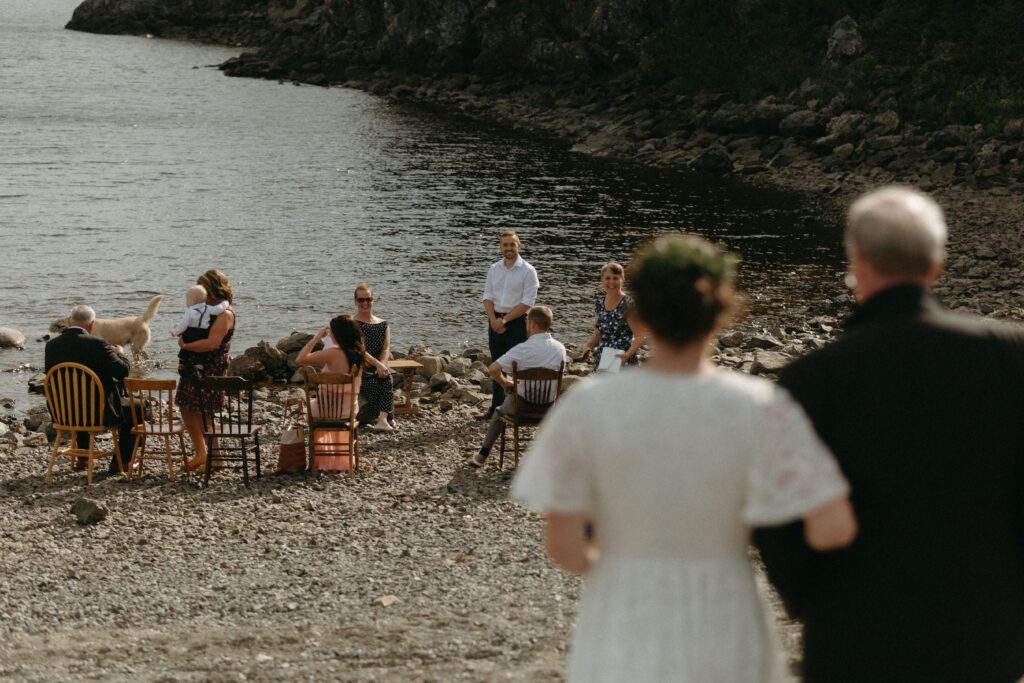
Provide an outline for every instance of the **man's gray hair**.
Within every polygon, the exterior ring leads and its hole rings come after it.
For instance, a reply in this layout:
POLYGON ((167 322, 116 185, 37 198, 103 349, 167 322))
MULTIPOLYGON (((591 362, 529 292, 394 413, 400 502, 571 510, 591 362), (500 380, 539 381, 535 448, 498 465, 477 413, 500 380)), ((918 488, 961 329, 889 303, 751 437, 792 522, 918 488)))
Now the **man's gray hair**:
POLYGON ((78 305, 73 308, 69 317, 69 324, 74 325, 86 325, 92 323, 96 318, 95 311, 90 307, 86 305, 78 305))
POLYGON ((854 250, 882 276, 923 276, 945 260, 946 251, 947 228, 942 210, 929 196, 907 187, 889 186, 867 193, 854 202, 849 211, 845 235, 846 250, 854 250))

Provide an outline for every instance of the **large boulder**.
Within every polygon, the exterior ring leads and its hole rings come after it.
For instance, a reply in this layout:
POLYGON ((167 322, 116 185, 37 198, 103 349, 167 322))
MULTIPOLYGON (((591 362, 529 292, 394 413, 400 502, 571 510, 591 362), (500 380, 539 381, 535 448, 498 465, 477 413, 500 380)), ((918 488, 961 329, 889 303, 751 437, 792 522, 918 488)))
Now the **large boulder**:
POLYGON ((811 137, 816 137, 823 133, 825 128, 821 116, 813 111, 804 109, 795 111, 780 121, 779 126, 780 131, 785 134, 796 135, 811 137))
POLYGON ((759 375, 768 374, 774 375, 778 373, 790 363, 789 357, 782 353, 775 351, 757 351, 755 355, 750 370, 751 374, 759 375))
POLYGON ((1007 121, 1004 127, 1003 132, 1004 137, 1010 140, 1018 140, 1024 137, 1024 119, 1018 118, 1007 121))
POLYGON ((51 420, 49 412, 46 406, 38 405, 32 407, 26 412, 26 416, 23 420, 23 424, 26 429, 31 432, 41 431, 43 425, 51 420))
POLYGON ((108 515, 108 509, 98 501, 90 498, 83 498, 76 499, 71 508, 71 514, 75 515, 77 523, 81 525, 85 525, 94 524, 103 521, 108 515))
MULTIPOLYGON (((295 331, 289 336, 281 339, 276 343, 276 348, 286 355, 296 352, 302 349, 305 345, 314 335, 295 331)), ((319 350, 323 348, 322 342, 319 342, 314 346, 314 350, 319 350)))
POLYGON ((431 390, 436 392, 445 390, 452 385, 453 379, 451 375, 446 372, 439 372, 430 377, 429 384, 431 390))
POLYGON ((866 48, 864 40, 860 33, 856 21, 849 16, 844 16, 832 25, 827 41, 827 60, 838 61, 844 58, 852 58, 863 54, 866 48))
POLYGON ((465 376, 472 366, 472 362, 468 358, 460 357, 456 357, 447 366, 446 371, 454 377, 461 377, 465 376))
POLYGON ((264 380, 268 377, 266 369, 258 359, 252 356, 247 355, 243 355, 234 358, 229 365, 228 372, 228 376, 234 376, 256 381, 264 380))
POLYGON ((713 144, 699 154, 690 163, 690 167, 696 170, 714 173, 723 173, 732 171, 733 165, 733 160, 727 149, 723 146, 719 144, 713 144))
POLYGON ((866 127, 866 115, 859 112, 845 112, 834 117, 827 123, 827 129, 829 136, 834 138, 838 141, 858 141, 862 136, 866 127))
POLYGON ((27 388, 29 393, 44 394, 45 373, 36 373, 27 380, 27 388))
POLYGON ((901 122, 898 113, 892 110, 887 110, 873 117, 872 122, 876 127, 875 132, 879 135, 888 135, 896 131, 899 127, 901 122))
POLYGON ((423 366, 419 371, 419 374, 428 380, 438 373, 443 372, 446 368, 448 363, 444 357, 440 356, 425 355, 415 359, 423 366))
POLYGON ((24 348, 26 341, 25 335, 17 329, 6 327, 0 327, 0 348, 16 348, 20 349, 24 348))
POLYGON ((633 149, 633 145, 626 136, 624 131, 618 132, 611 130, 601 130, 587 137, 574 145, 570 151, 598 157, 618 157, 626 155, 633 149))
POLYGON ((282 376, 286 374, 288 370, 288 359, 286 354, 279 349, 272 346, 267 341, 260 341, 256 347, 251 347, 245 351, 245 355, 256 359, 262 364, 268 374, 272 376, 282 376))

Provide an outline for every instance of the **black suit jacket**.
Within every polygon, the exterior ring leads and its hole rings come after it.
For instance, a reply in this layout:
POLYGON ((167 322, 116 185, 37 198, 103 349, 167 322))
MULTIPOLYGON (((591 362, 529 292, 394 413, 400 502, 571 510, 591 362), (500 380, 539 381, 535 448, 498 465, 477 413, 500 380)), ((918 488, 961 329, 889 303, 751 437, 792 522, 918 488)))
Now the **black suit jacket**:
POLYGON ((118 353, 101 338, 88 334, 82 328, 67 328, 58 336, 47 342, 45 349, 45 370, 49 371, 55 365, 65 362, 72 362, 84 365, 96 373, 103 385, 106 398, 105 423, 112 426, 118 424, 123 417, 119 391, 120 383, 129 374, 130 362, 127 357, 118 353))
POLYGON ((792 615, 805 622, 804 681, 1011 682, 1024 674, 1024 337, 1020 330, 948 313, 921 288, 901 285, 878 294, 851 318, 846 333, 834 344, 793 363, 780 380, 804 408, 850 482, 852 500, 860 525, 859 537, 848 549, 822 554, 812 552, 802 540, 801 523, 754 533, 769 575, 792 615))

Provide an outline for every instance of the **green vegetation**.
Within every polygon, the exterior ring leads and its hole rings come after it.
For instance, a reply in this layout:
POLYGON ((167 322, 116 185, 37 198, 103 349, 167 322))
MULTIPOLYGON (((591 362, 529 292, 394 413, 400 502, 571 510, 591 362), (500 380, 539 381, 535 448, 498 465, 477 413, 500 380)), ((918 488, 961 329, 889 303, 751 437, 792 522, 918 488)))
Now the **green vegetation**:
POLYGON ((826 100, 841 92, 851 106, 869 107, 881 103, 896 105, 902 118, 934 125, 983 123, 992 127, 1024 113, 1024 13, 1022 0, 804 0, 671 0, 672 18, 652 42, 649 78, 667 82, 677 93, 690 94, 703 90, 734 93, 745 99, 787 94, 809 77, 815 86, 813 95, 826 100), (868 52, 855 58, 831 62, 825 58, 828 33, 835 21, 848 14, 857 22, 868 52))

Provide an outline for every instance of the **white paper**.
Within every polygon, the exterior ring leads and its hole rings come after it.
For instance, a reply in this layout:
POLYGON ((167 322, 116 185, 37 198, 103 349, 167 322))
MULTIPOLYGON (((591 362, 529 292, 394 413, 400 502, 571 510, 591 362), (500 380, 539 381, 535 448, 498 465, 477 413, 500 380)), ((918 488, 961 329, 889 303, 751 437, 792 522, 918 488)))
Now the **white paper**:
POLYGON ((617 356, 624 351, 609 347, 603 347, 596 370, 600 372, 604 371, 609 372, 618 372, 621 366, 621 359, 617 356))

